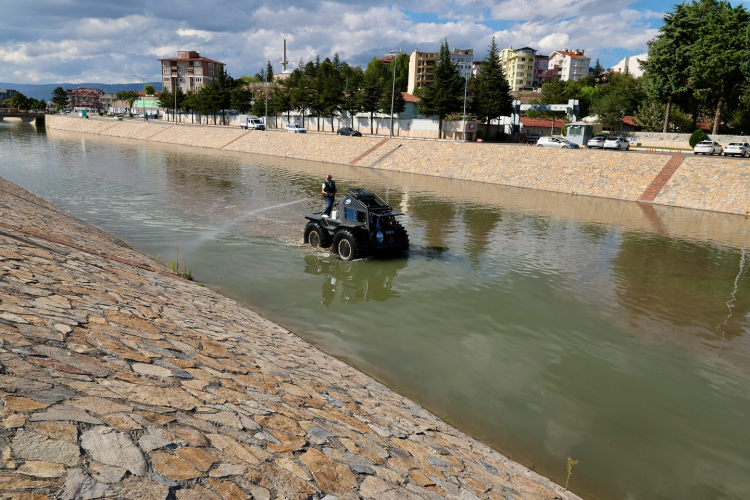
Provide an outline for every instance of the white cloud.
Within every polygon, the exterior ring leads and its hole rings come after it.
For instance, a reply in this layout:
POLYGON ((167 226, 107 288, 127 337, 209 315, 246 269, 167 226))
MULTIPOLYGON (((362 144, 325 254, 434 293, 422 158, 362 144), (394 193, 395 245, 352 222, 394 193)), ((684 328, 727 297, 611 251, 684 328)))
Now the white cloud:
POLYGON ((254 74, 270 59, 278 72, 283 38, 288 41, 288 59, 295 65, 300 60, 330 57, 336 52, 349 63, 365 65, 372 57, 393 49, 414 50, 435 50, 442 39, 447 38, 451 47, 474 48, 477 57, 482 58, 493 34, 501 47, 528 45, 546 52, 566 47, 586 49, 587 55, 619 48, 640 53, 655 32, 651 26, 662 14, 627 8, 628 1, 605 10, 594 0, 531 0, 521 3, 508 0, 426 0, 420 3, 382 0, 362 0, 357 2, 293 0, 283 2, 264 0, 240 3, 230 0, 215 0, 211 10, 224 13, 220 16, 206 16, 205 4, 132 1, 126 6, 107 2, 97 3, 69 0, 63 9, 58 1, 38 0, 32 9, 27 2, 19 2, 0 16, 0 62, 0 81, 106 81, 113 82, 134 81, 132 74, 153 75, 160 72, 156 58, 173 56, 178 49, 195 49, 205 56, 224 62, 232 75, 254 74), (22 29, 33 24, 34 30, 22 29))

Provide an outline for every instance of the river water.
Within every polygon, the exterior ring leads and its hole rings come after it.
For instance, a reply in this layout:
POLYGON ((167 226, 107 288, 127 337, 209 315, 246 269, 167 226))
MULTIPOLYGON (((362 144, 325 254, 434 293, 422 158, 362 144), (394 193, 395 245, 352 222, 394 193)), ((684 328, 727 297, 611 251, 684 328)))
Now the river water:
POLYGON ((750 496, 750 271, 750 223, 742 217, 322 164, 37 129, 30 125, 0 122, 0 175, 163 262, 184 261, 198 281, 240 301, 417 402, 460 429, 560 484, 565 484, 567 456, 576 460, 569 488, 587 499, 738 499, 750 496), (358 186, 374 190, 407 215, 402 219, 411 236, 412 248, 403 258, 344 262, 300 245, 305 213, 322 209, 319 188, 325 173, 332 173, 341 191, 358 186))

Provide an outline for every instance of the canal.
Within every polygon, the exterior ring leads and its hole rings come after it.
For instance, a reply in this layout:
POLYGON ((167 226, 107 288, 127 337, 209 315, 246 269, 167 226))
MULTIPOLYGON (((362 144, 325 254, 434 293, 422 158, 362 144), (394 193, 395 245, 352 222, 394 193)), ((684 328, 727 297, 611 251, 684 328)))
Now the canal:
POLYGON ((30 125, 0 122, 0 175, 167 264, 176 259, 192 272, 196 280, 248 305, 307 340, 411 398, 456 427, 560 484, 565 484, 567 457, 578 460, 570 480, 570 489, 588 499, 741 499, 750 491, 750 256, 747 249, 750 223, 742 217, 348 167, 36 129, 30 125), (374 190, 407 215, 402 219, 411 236, 412 248, 403 258, 344 262, 301 245, 305 213, 321 210, 320 187, 324 175, 331 172, 341 190, 362 187, 374 190))

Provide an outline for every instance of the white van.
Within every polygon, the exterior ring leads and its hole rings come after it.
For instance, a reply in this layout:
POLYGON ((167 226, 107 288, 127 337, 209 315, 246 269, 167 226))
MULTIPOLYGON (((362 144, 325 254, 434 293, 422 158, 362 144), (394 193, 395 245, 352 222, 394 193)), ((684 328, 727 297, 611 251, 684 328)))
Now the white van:
POLYGON ((254 115, 239 115, 239 124, 240 128, 251 130, 266 130, 263 120, 254 115))

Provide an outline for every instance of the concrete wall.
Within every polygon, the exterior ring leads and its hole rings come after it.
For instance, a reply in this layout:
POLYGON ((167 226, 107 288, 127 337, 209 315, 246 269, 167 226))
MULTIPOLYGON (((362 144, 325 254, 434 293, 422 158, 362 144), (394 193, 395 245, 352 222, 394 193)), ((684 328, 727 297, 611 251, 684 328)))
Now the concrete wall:
POLYGON ((227 127, 191 126, 162 122, 91 120, 50 115, 47 124, 48 128, 136 139, 283 157, 482 182, 572 194, 635 201, 650 191, 656 204, 747 215, 750 211, 750 162, 708 157, 679 158, 676 168, 666 168, 671 156, 579 150, 559 150, 499 144, 484 144, 442 141, 419 141, 373 137, 352 138, 332 135, 250 131, 227 127))

